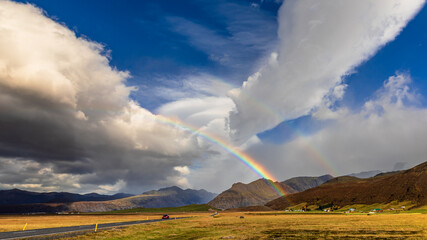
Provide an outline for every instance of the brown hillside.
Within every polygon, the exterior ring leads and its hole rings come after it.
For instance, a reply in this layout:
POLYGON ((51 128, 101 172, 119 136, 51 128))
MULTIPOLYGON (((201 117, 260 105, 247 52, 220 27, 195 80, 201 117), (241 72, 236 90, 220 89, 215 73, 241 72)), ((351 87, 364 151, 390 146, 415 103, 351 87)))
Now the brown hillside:
POLYGON ((427 205, 427 161, 413 168, 405 171, 401 171, 390 175, 386 174, 366 179, 360 179, 353 177, 341 177, 332 179, 326 183, 317 187, 298 193, 293 194, 276 199, 266 204, 269 207, 278 210, 302 203, 306 203, 309 205, 324 205, 333 203, 335 205, 342 206, 354 204, 363 204, 388 203, 396 200, 401 202, 404 201, 410 201, 417 205, 427 205))
POLYGON ((193 204, 202 204, 208 202, 217 195, 203 190, 196 190, 188 189, 184 190, 178 187, 170 187, 146 192, 140 195, 119 199, 107 201, 86 201, 67 203, 50 203, 11 205, 0 205, 0 213, 24 213, 45 212, 49 213, 56 212, 98 212, 128 209, 139 207, 151 208, 168 207, 175 207, 193 204))
MULTIPOLYGON (((248 184, 238 183, 233 184, 231 188, 218 195, 218 196, 208 203, 211 206, 221 209, 226 209, 244 207, 262 205, 278 197, 278 194, 267 181, 273 182, 270 180, 263 179, 259 179, 255 181, 248 184)), ((293 193, 297 191, 288 186, 278 182, 273 183, 279 188, 280 188, 286 193, 293 193)))
POLYGON ((334 178, 330 175, 322 175, 324 176, 314 177, 295 177, 282 182, 282 183, 287 185, 288 186, 289 186, 298 192, 301 192, 311 188, 316 187, 334 178))

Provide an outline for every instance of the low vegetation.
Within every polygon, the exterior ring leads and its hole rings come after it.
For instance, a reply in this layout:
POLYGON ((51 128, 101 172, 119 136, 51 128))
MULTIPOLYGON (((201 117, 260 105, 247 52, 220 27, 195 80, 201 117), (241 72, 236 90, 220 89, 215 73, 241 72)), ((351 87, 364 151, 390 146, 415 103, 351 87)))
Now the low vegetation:
POLYGON ((155 208, 136 208, 121 210, 96 213, 98 214, 102 214, 133 213, 161 213, 182 212, 204 212, 212 210, 218 210, 206 204, 191 204, 193 205, 188 205, 179 207, 175 207, 155 208))
MULTIPOLYGON (((20 231, 27 223, 26 230, 46 228, 60 227, 86 225, 108 223, 116 222, 137 221, 151 219, 160 219, 163 214, 161 213, 141 213, 137 214, 105 214, 101 215, 87 214, 52 215, 0 215, 0 232, 13 231, 20 231)), ((210 215, 207 213, 177 213, 175 214, 170 214, 171 218, 184 216, 188 217, 195 216, 201 216, 210 215)))
POLYGON ((221 213, 215 217, 203 216, 195 218, 162 222, 105 230, 80 236, 75 236, 71 239, 408 239, 427 239, 427 214, 379 214, 375 215, 345 214, 296 214, 272 215, 270 211, 268 215, 251 215, 244 213, 221 213))

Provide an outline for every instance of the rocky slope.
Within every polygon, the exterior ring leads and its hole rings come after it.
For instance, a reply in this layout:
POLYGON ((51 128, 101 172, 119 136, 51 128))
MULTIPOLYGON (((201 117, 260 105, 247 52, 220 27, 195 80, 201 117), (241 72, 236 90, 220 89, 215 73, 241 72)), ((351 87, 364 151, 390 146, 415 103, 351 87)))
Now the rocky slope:
POLYGON ((301 192, 311 188, 316 187, 324 183, 333 178, 331 175, 322 175, 324 176, 314 177, 298 177, 292 178, 282 182, 284 184, 292 188, 298 192, 301 192))
MULTIPOLYGON (((259 179, 255 181, 248 184, 238 183, 233 184, 231 188, 225 191, 220 194, 214 199, 208 203, 211 206, 221 209, 226 209, 251 206, 264 205, 265 203, 278 197, 278 194, 268 181, 273 182, 270 180, 263 179, 259 179)), ((279 182, 273 183, 284 192, 289 194, 297 191, 288 186, 279 182)))
MULTIPOLYGON (((278 197, 277 193, 265 179, 260 179, 248 184, 239 183, 233 184, 231 188, 220 194, 208 204, 214 207, 221 209, 242 208, 252 206, 261 206, 270 201, 278 197)), ((275 182, 276 186, 278 186, 287 194, 295 193, 301 191, 320 185, 332 178, 334 178, 330 175, 324 175, 319 177, 295 177, 282 182, 275 182)))
POLYGON ((335 178, 330 180, 324 184, 314 188, 298 193, 293 194, 276 199, 266 204, 265 206, 278 210, 284 209, 290 206, 305 203, 309 205, 319 205, 317 206, 332 204, 339 206, 343 206, 355 204, 363 204, 386 203, 397 201, 401 202, 406 201, 410 201, 418 206, 427 205, 427 162, 425 162, 408 170, 387 174, 381 174, 371 178, 365 179, 361 179, 354 177, 347 176, 335 178))

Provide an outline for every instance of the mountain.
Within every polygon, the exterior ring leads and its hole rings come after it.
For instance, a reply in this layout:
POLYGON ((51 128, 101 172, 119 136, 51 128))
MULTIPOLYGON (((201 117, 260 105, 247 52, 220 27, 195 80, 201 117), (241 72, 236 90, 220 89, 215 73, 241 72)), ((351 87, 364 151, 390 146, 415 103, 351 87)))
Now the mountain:
POLYGON ((357 173, 353 173, 346 176, 350 176, 360 178, 368 178, 373 177, 377 175, 382 173, 382 172, 378 170, 375 170, 371 171, 366 171, 357 173))
POLYGON ((42 212, 97 212, 117 210, 128 209, 139 207, 151 208, 168 207, 175 207, 193 204, 203 204, 208 202, 214 198, 216 194, 208 192, 205 190, 196 190, 188 189, 184 190, 178 187, 170 187, 157 190, 149 191, 137 196, 105 201, 85 201, 62 203, 45 203, 31 204, 9 205, 0 205, 0 213, 19 213, 42 212))
POLYGON ((103 195, 95 193, 83 194, 79 194, 63 192, 52 192, 42 193, 26 191, 18 189, 13 189, 9 190, 0 190, 0 205, 9 204, 23 204, 46 203, 64 203, 82 201, 100 201, 113 200, 132 196, 134 195, 128 194, 120 193, 113 195, 103 195))
MULTIPOLYGON (((238 183, 233 184, 231 188, 218 195, 217 197, 208 203, 210 205, 216 208, 222 209, 241 208, 252 206, 261 206, 270 201, 278 197, 277 193, 271 186, 271 180, 269 184, 266 179, 259 179, 248 184, 238 183)), ((324 175, 319 177, 295 177, 282 182, 275 182, 275 185, 280 187, 287 194, 299 192, 319 185, 333 178, 331 175, 324 175)))
MULTIPOLYGON (((223 209, 237 208, 242 207, 262 205, 278 197, 278 193, 275 191, 271 185, 272 181, 264 179, 259 179, 255 181, 248 184, 238 183, 233 184, 231 188, 223 192, 207 204, 216 208, 223 209)), ((292 188, 283 183, 275 182, 274 184, 284 192, 287 193, 292 193, 297 192, 292 188)))
POLYGON ((172 187, 164 188, 157 190, 150 191, 146 192, 141 195, 135 197, 132 199, 145 199, 145 196, 161 196, 158 198, 151 198, 153 199, 148 201, 144 200, 144 207, 148 208, 169 207, 176 207, 193 204, 205 204, 214 198, 219 194, 212 193, 207 191, 203 189, 199 190, 188 189, 184 190, 178 187, 174 186, 172 187))
POLYGON ((285 209, 290 206, 304 203, 308 205, 315 205, 319 206, 332 204, 341 207, 354 204, 374 204, 389 203, 393 201, 403 202, 408 201, 412 202, 415 206, 420 206, 427 205, 427 161, 408 170, 385 174, 381 174, 371 178, 363 179, 349 176, 345 176, 332 179, 325 183, 317 187, 309 189, 303 192, 293 194, 276 199, 264 205, 277 210, 285 209))
POLYGON ((130 197, 111 201, 101 202, 79 202, 71 203, 69 207, 71 211, 84 212, 113 211, 112 210, 130 209, 138 207, 151 208, 176 207, 193 204, 205 204, 218 195, 204 190, 198 190, 188 189, 184 190, 175 186, 172 187, 164 188, 157 190, 148 191, 140 195, 130 197))
POLYGON ((295 177, 282 182, 284 184, 292 188, 298 192, 301 192, 311 188, 316 187, 324 183, 333 178, 331 175, 322 175, 324 176, 314 177, 295 177))

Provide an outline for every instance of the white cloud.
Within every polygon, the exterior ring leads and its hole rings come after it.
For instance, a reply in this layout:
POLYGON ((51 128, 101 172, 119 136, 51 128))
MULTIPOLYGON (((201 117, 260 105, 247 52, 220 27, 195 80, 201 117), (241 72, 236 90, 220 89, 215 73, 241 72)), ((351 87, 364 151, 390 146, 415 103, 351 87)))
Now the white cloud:
POLYGON ((181 174, 184 175, 188 175, 190 172, 190 168, 189 170, 188 166, 177 166, 173 168, 175 169, 173 170, 175 170, 181 174))
POLYGON ((169 175, 168 180, 174 184, 176 186, 178 186, 182 188, 187 188, 191 187, 191 186, 187 178, 187 177, 190 173, 190 168, 189 170, 188 166, 178 166, 174 167, 174 170, 179 173, 179 176, 170 177, 169 175))
POLYGON ((58 174, 53 172, 51 164, 43 164, 32 160, 22 159, 18 161, 12 158, 0 158, 0 189, 6 189, 17 188, 32 191, 69 191, 79 189, 83 192, 88 192, 97 188, 96 186, 81 186, 75 183, 78 181, 79 176, 71 174, 63 174, 65 173, 58 174))
POLYGON ((284 120, 293 119, 308 114, 315 108, 321 105, 323 98, 335 87, 340 85, 343 77, 355 67, 373 55, 382 46, 396 37, 402 29, 424 4, 424 0, 407 1, 403 0, 359 0, 349 1, 333 0, 327 1, 305 0, 290 0, 284 2, 279 11, 279 47, 277 57, 273 54, 269 64, 265 66, 246 81, 240 89, 233 90, 229 94, 236 104, 237 109, 230 117, 231 127, 234 131, 236 140, 242 141, 254 134, 272 128, 284 120))
POLYGON ((202 188, 214 192, 219 193, 231 187, 232 184, 238 182, 243 182, 248 183, 257 179, 261 178, 243 163, 225 151, 219 151, 214 154, 207 155, 199 164, 194 164, 197 166, 187 177, 193 188, 198 189, 202 188))
POLYGON ((427 123, 427 108, 417 107, 417 101, 420 96, 410 88, 411 80, 408 74, 399 74, 389 78, 384 85, 371 100, 367 101, 363 109, 358 112, 338 114, 334 123, 311 136, 297 138, 281 145, 274 145, 264 144, 250 150, 253 155, 259 159, 264 159, 269 169, 274 169, 275 173, 283 179, 294 176, 303 175, 318 175, 328 173, 332 170, 342 175, 361 171, 372 170, 392 171, 397 163, 406 162, 408 168, 427 160, 427 150, 424 143, 427 135, 427 131, 425 127, 427 123))
POLYGON ((230 89, 236 87, 218 78, 208 74, 199 74, 195 75, 192 75, 179 78, 169 79, 164 79, 158 80, 163 83, 163 86, 154 87, 150 90, 149 94, 169 101, 174 101, 182 99, 191 98, 198 98, 212 96, 225 97, 227 93, 230 89))
POLYGON ((125 188, 126 186, 126 182, 124 180, 120 179, 113 185, 101 185, 99 186, 100 190, 96 191, 100 194, 106 194, 113 193, 125 188))
MULTIPOLYGON (((194 136, 178 128, 161 123, 156 116, 130 99, 129 95, 134 88, 127 86, 126 81, 130 74, 110 67, 108 57, 103 54, 104 50, 102 45, 77 36, 65 26, 59 24, 45 16, 41 10, 31 5, 0 0, 0 155, 20 164, 27 158, 37 164, 35 172, 41 170, 46 163, 57 179, 62 174, 75 175, 73 186, 95 185, 104 190, 124 188, 128 191, 140 191, 165 181, 165 175, 174 176, 179 174, 174 170, 175 166, 189 165, 201 152, 194 136)), ((33 185, 24 185, 28 187, 50 187, 45 181, 43 186, 33 185)), ((52 182, 50 186, 61 185, 57 182, 52 182)), ((42 174, 40 177, 53 178, 42 174)))
POLYGON ((202 98, 191 98, 179 100, 174 102, 168 103, 160 107, 157 111, 160 114, 164 116, 174 117, 178 117, 182 121, 186 123, 199 128, 207 125, 212 121, 219 119, 224 119, 228 117, 229 112, 233 109, 234 105, 233 101, 231 99, 224 97, 204 97, 202 98))
MULTIPOLYGON (((182 122, 209 134, 213 134, 224 139, 229 139, 228 120, 229 112, 233 110, 235 106, 233 101, 230 98, 226 97, 226 93, 233 87, 220 79, 208 75, 202 74, 201 75, 189 76, 182 81, 182 87, 174 88, 163 88, 162 93, 177 92, 185 97, 178 97, 174 101, 161 105, 156 111, 158 114, 172 118, 178 118, 182 122)), ((175 94, 169 94, 173 96, 175 94)))

